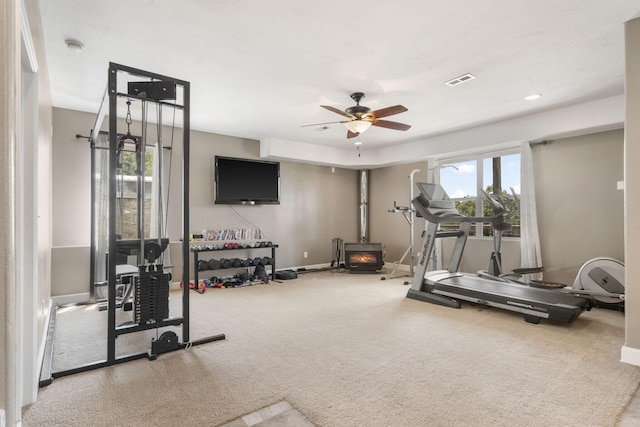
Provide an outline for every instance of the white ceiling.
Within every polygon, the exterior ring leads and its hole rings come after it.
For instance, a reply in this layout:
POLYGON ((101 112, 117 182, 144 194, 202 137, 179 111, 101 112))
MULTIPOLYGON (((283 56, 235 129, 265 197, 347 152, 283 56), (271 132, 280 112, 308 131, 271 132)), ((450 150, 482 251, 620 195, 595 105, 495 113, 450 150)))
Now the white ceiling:
POLYGON ((374 110, 402 103, 409 111, 385 119, 413 125, 405 132, 373 127, 361 135, 364 149, 387 150, 464 129, 548 111, 624 94, 624 22, 639 15, 639 0, 486 0, 480 1, 374 0, 370 2, 278 0, 267 1, 253 0, 39 0, 54 106, 96 113, 106 87, 109 61, 191 82, 191 129, 264 140, 271 139, 295 146, 334 149, 354 148, 342 124, 306 128, 301 125, 338 121, 343 117, 319 107, 326 104, 342 110, 355 104, 348 95, 358 90, 367 94, 362 103, 374 110), (477 79, 449 88, 444 82, 469 72, 477 79), (77 39, 86 46, 81 52, 67 49, 65 39, 77 39), (524 101, 523 96, 543 94, 538 101, 524 101))

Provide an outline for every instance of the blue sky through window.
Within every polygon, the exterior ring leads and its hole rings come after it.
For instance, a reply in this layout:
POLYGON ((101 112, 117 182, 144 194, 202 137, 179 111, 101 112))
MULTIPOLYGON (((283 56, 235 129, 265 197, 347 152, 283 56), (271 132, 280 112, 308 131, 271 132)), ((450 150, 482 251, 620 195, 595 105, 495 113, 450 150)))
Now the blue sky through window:
MULTIPOLYGON (((465 162, 450 163, 451 167, 445 166, 440 169, 440 181, 450 198, 476 197, 478 191, 477 176, 477 160, 463 161, 465 162)), ((516 194, 520 194, 520 153, 501 156, 502 184, 502 188, 509 194, 511 194, 510 187, 514 188, 516 194)), ((484 159, 482 188, 486 189, 487 186, 492 184, 492 158, 484 159)))

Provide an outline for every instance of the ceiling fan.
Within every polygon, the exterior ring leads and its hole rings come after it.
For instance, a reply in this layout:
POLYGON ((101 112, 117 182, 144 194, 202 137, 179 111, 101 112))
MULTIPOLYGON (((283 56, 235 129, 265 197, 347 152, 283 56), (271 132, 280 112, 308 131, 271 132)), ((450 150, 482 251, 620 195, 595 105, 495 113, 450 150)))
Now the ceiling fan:
POLYGON ((361 133, 367 130, 370 126, 374 126, 397 130, 406 131, 412 126, 401 123, 385 120, 379 120, 383 117, 386 117, 408 111, 406 107, 399 105, 388 107, 373 111, 368 107, 360 105, 360 101, 366 96, 361 92, 356 92, 349 95, 356 103, 356 105, 348 108, 344 111, 338 109, 331 106, 321 105, 321 107, 333 112, 341 115, 349 119, 343 121, 323 123, 308 125, 302 127, 315 126, 336 123, 344 123, 348 130, 347 138, 357 137, 361 133))

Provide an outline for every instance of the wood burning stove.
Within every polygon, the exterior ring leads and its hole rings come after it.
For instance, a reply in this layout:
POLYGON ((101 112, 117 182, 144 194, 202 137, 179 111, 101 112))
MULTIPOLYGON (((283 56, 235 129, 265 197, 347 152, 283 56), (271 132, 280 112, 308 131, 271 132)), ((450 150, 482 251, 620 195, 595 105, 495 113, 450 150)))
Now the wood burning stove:
POLYGON ((382 269, 383 264, 382 255, 382 244, 378 243, 344 243, 345 263, 345 268, 351 272, 355 273, 362 272, 375 272, 382 269))

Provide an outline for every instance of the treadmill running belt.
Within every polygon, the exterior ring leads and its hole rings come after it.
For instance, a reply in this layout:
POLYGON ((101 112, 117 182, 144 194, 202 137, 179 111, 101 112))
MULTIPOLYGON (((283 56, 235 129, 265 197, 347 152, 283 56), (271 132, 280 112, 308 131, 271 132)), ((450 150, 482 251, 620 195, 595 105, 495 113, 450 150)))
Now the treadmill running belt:
POLYGON ((465 275, 446 278, 433 283, 432 288, 433 293, 478 303, 502 308, 556 321, 569 323, 576 319, 583 311, 589 309, 590 305, 587 299, 552 290, 528 287, 528 286, 488 280, 472 276, 465 275))

